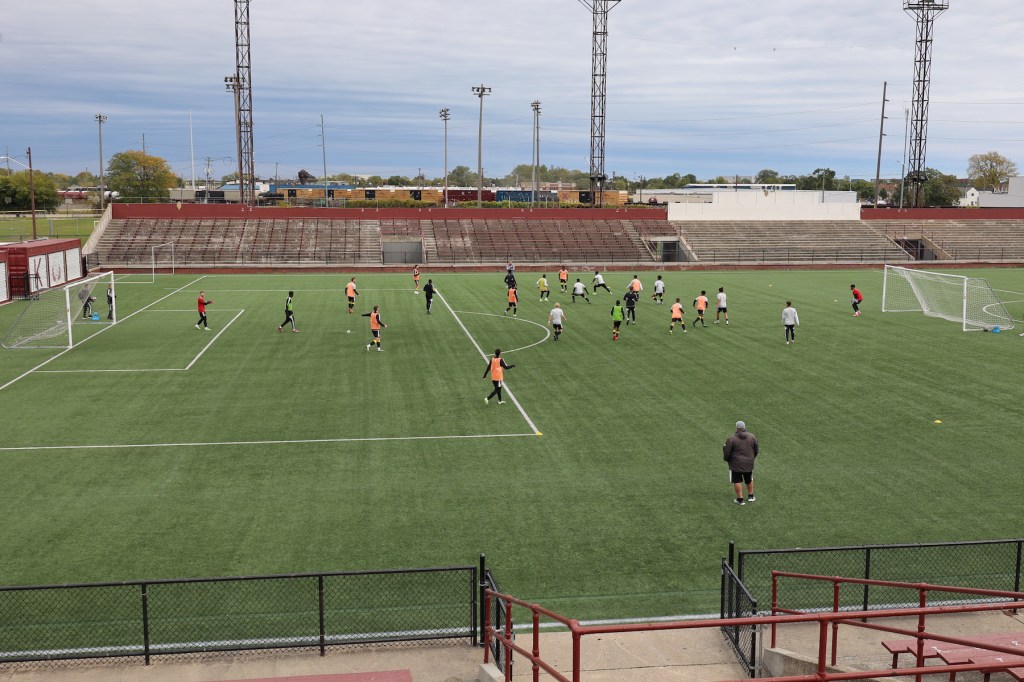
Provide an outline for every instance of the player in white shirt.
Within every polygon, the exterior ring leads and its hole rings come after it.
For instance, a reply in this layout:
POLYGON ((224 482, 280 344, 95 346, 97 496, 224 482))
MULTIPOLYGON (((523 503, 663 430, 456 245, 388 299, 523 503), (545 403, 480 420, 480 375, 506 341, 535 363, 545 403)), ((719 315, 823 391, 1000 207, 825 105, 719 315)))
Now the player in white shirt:
POLYGON ((786 301, 786 307, 782 312, 781 320, 785 328, 786 344, 795 343, 795 326, 799 326, 799 319, 797 311, 792 305, 792 301, 786 301))
POLYGON ((599 288, 604 288, 611 295, 611 291, 605 283, 603 277, 599 271, 595 271, 595 275, 592 281, 593 285, 593 292, 596 293, 599 288))
POLYGON ((724 314, 726 326, 729 324, 729 320, 727 310, 727 298, 724 291, 724 287, 720 287, 716 297, 717 303, 716 318, 714 322, 715 324, 719 323, 720 316, 724 314))
POLYGON ((581 297, 589 303, 591 303, 587 294, 586 286, 578 278, 573 286, 572 297, 572 303, 574 303, 577 296, 581 297))
POLYGON ((663 298, 665 290, 665 284, 660 274, 654 284, 654 293, 651 295, 656 304, 664 304, 663 298))
POLYGON ((565 311, 561 309, 560 304, 556 302, 553 309, 549 312, 549 323, 552 327, 554 333, 553 340, 557 341, 562 333, 563 329, 563 323, 566 318, 565 311))

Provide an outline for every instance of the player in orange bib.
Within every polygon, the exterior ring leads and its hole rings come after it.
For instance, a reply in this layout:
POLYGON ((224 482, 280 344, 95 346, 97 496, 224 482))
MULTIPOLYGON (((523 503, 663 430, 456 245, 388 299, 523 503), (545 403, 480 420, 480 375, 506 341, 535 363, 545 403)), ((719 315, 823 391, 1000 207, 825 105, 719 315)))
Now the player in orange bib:
POLYGON ((559 281, 560 285, 560 290, 563 294, 568 292, 568 278, 569 274, 565 266, 562 266, 558 274, 559 281))
POLYGON ((683 332, 686 333, 685 322, 683 316, 683 306, 682 306, 679 298, 676 298, 675 302, 671 307, 671 316, 669 333, 673 335, 673 330, 676 323, 679 323, 683 332))
POLYGON ((702 327, 706 328, 706 325, 704 321, 704 313, 708 305, 708 299, 706 295, 706 291, 702 290, 700 295, 696 298, 694 300, 693 304, 696 309, 697 314, 693 326, 696 327, 698 321, 701 323, 702 327))
POLYGON ((516 288, 513 286, 508 288, 508 306, 502 315, 506 315, 511 310, 514 317, 517 316, 517 305, 518 301, 516 288))
POLYGON ((362 316, 369 317, 372 339, 366 346, 367 351, 371 350, 371 346, 375 345, 378 352, 382 351, 381 342, 381 330, 388 326, 382 322, 379 312, 379 306, 375 305, 371 313, 362 314, 362 316))
POLYGON ((413 269, 412 273, 414 282, 414 293, 419 295, 420 276, 420 272, 419 267, 417 264, 413 269))
POLYGON ((497 396, 499 405, 504 403, 502 394, 504 369, 512 369, 516 365, 509 365, 501 357, 501 349, 497 348, 492 359, 489 360, 482 378, 486 378, 489 372, 494 387, 492 391, 485 399, 485 404, 489 404, 490 398, 497 396))
POLYGON ((346 294, 348 302, 348 313, 352 315, 355 303, 355 299, 358 294, 356 287, 356 279, 354 276, 346 286, 346 294))

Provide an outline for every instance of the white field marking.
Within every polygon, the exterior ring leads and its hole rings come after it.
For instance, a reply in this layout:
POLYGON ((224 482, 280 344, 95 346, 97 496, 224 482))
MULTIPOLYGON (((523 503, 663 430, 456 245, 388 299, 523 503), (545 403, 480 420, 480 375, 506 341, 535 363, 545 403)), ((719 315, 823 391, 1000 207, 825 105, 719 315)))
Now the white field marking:
MULTIPOLYGON (((185 368, 152 368, 130 369, 88 369, 66 370, 39 370, 38 373, 58 373, 62 374, 73 373, 125 373, 158 372, 185 371, 189 370, 229 326, 238 319, 245 309, 236 309, 238 312, 210 341, 192 360, 185 368)), ((195 312, 190 310, 184 311, 169 311, 155 310, 150 312, 195 312)))
POLYGON ((455 313, 463 315, 468 314, 497 317, 501 317, 531 324, 541 327, 545 332, 544 338, 539 341, 529 345, 517 348, 501 351, 505 354, 511 353, 528 349, 543 343, 551 336, 551 331, 544 325, 531 320, 524 319, 520 319, 516 317, 509 318, 491 313, 486 313, 467 311, 454 311, 455 313))
MULTIPOLYGON (((1024 302, 1024 301, 1015 300, 1005 301, 1006 302, 1001 301, 996 303, 989 304, 982 307, 982 311, 988 314, 993 315, 995 314, 991 312, 990 308, 998 306, 1002 306, 1005 310, 1005 305, 1024 302)), ((1011 322, 1021 322, 1021 320, 1017 320, 1010 315, 1011 322)), ((1011 329, 1015 328, 1012 325, 1010 328, 1011 329)), ((1010 313, 1007 311, 1008 315, 1010 313)))
MULTIPOLYGON (((104 327, 95 333, 85 338, 68 348, 54 355, 38 365, 15 378, 0 386, 0 391, 2 391, 18 381, 31 374, 70 351, 89 340, 115 327, 117 325, 112 325, 104 327)), ((206 277, 204 275, 162 297, 142 308, 119 319, 120 323, 168 298, 193 285, 206 277)))
POLYGON ((1010 294, 1024 296, 1024 292, 1018 292, 1009 290, 1005 290, 993 288, 992 290, 997 292, 1008 293, 1010 294))
POLYGON ((283 445, 303 445, 325 443, 349 443, 401 441, 447 440, 534 437, 537 433, 518 433, 516 434, 488 434, 433 436, 409 436, 312 439, 200 442, 113 444, 37 446, 0 447, 2 452, 19 451, 69 450, 112 449, 155 448, 226 446, 283 445))
MULTIPOLYGON (((489 357, 481 348, 475 339, 449 304, 442 294, 436 293, 438 297, 449 311, 455 320, 467 337, 486 363, 489 357)), ((534 432, 536 436, 541 434, 522 406, 508 387, 507 383, 503 382, 503 388, 505 388, 510 398, 521 414, 529 426, 534 432)))
MULTIPOLYGON (((293 290, 299 293, 316 293, 320 292, 339 293, 343 295, 345 290, 343 286, 342 287, 319 289, 298 288, 260 289, 231 289, 217 288, 216 292, 243 293, 276 293, 278 294, 293 290)), ((363 291, 395 291, 399 292, 408 291, 413 291, 406 288, 365 288, 359 287, 360 293, 363 291)))

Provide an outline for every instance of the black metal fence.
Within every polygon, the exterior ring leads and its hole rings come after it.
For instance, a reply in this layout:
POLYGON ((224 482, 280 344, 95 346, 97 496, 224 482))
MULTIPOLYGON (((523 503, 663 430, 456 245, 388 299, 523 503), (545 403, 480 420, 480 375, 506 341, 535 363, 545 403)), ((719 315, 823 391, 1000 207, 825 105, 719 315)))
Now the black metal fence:
MULTIPOLYGON (((739 580, 765 606, 771 599, 771 570, 821 575, 905 582, 921 582, 941 585, 1015 591, 1021 588, 1023 538, 987 541, 853 546, 774 550, 744 550, 739 552, 736 566, 739 580)), ((917 605, 918 594, 911 590, 880 586, 849 586, 841 591, 841 608, 866 610, 917 605)), ((780 582, 779 604, 792 609, 830 609, 833 601, 832 584, 825 582, 791 580, 780 582)), ((942 595, 943 603, 963 603, 977 600, 977 596, 942 595)))
MULTIPOLYGON (((758 605, 726 560, 722 559, 722 565, 720 618, 739 618, 756 616, 758 612, 758 605)), ((757 666, 758 626, 726 626, 721 628, 743 666, 751 677, 755 676, 757 666)))
POLYGON ((322 656, 328 646, 463 638, 477 644, 478 574, 475 566, 452 567, 87 584, 13 587, 0 588, 0 663, 112 657, 143 657, 148 665, 152 655, 303 647, 317 648, 322 656))
MULTIPOLYGON (((484 590, 489 589, 495 592, 502 593, 491 571, 485 568, 485 558, 481 554, 480 565, 481 582, 480 587, 480 599, 481 609, 479 638, 481 642, 485 641, 483 629, 488 623, 484 610, 485 599, 484 590)), ((505 609, 506 603, 500 599, 495 599, 489 623, 496 631, 504 632, 505 626, 505 609)), ((496 640, 492 640, 490 647, 491 660, 498 670, 504 670, 505 660, 505 648, 496 640)))

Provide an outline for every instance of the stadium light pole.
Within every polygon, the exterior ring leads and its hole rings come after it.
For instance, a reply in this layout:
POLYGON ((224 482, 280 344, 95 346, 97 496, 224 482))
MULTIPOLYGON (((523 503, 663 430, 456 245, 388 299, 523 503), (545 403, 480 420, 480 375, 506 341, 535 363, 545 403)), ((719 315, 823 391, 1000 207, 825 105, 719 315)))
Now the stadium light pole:
POLYGON ((107 120, 107 116, 97 113, 94 117, 98 124, 100 176, 100 184, 99 189, 101 214, 105 207, 104 166, 102 140, 102 129, 103 123, 107 120))
POLYGON ((538 189, 538 180, 540 156, 540 135, 539 130, 540 110, 541 104, 538 99, 531 103, 531 107, 534 113, 534 138, 533 151, 534 149, 533 161, 531 193, 531 208, 536 204, 538 189))
POLYGON ((447 108, 441 108, 439 115, 443 122, 444 128, 444 175, 443 198, 444 207, 448 209, 448 122, 450 119, 450 110, 447 108))
POLYGON ((883 82, 883 93, 881 113, 881 118, 875 179, 874 186, 874 198, 873 207, 878 208, 879 199, 880 177, 880 171, 884 133, 884 127, 886 118, 885 114, 887 99, 887 82, 883 82))
POLYGON ((327 175, 326 152, 326 140, 324 126, 324 118, 321 113, 321 123, 320 121, 322 144, 323 161, 324 181, 324 206, 325 208, 329 206, 328 202, 327 175))
POLYGON ((477 208, 482 208, 482 202, 483 175, 482 156, 482 135, 483 113, 483 105, 484 97, 490 94, 492 88, 482 85, 478 86, 472 86, 472 93, 480 98, 479 114, 478 135, 478 187, 477 208))
POLYGON ((37 239, 35 191, 34 184, 34 172, 32 162, 31 148, 29 147, 26 152, 28 160, 28 166, 9 156, 0 157, 6 161, 9 171, 12 160, 16 164, 25 168, 29 171, 30 197, 30 201, 32 224, 32 238, 37 239))

